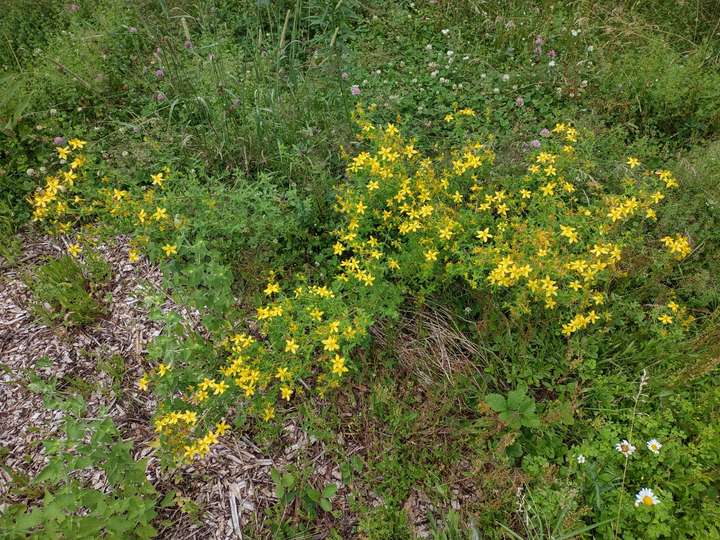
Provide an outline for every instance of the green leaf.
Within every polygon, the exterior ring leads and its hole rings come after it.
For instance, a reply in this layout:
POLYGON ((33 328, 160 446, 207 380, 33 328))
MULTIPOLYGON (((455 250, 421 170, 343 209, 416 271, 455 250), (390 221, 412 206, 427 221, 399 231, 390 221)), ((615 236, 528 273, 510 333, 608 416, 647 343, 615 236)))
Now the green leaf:
POLYGON ((320 507, 326 512, 330 512, 332 509, 332 503, 329 499, 325 498, 321 498, 319 503, 320 507))
POLYGON ((528 401, 529 398, 519 389, 515 389, 508 393, 507 401, 507 405, 508 409, 517 411, 521 410, 528 401))
POLYGON ((175 505, 175 500, 176 492, 175 490, 171 490, 164 496, 160 503, 160 507, 163 508, 167 508, 172 506, 175 505))
POLYGON ((335 484, 328 484, 323 490, 321 495, 325 498, 331 498, 336 494, 337 490, 337 485, 335 484))
POLYGON ((280 472, 276 469, 272 468, 274 469, 271 469, 271 477, 274 482, 279 485, 282 483, 282 478, 280 472))
POLYGON ((294 486, 296 480, 294 476, 287 472, 282 475, 282 483, 286 488, 290 488, 294 486))
POLYGON ((55 482, 61 479, 64 475, 63 464, 60 458, 53 458, 48 464, 38 475, 35 480, 36 483, 48 481, 51 482, 55 482))
POLYGON ((500 420, 507 424, 511 429, 520 429, 521 425, 520 415, 515 411, 504 411, 499 414, 500 420))
POLYGON ((44 520, 44 514, 41 509, 35 508, 31 512, 27 513, 23 513, 16 517, 14 524, 17 530, 24 531, 29 530, 36 526, 44 520))
POLYGON ((321 496, 319 491, 313 488, 309 488, 306 490, 306 494, 313 502, 317 503, 321 500, 320 499, 321 496))
POLYGON ((494 411, 499 412, 506 411, 508 407, 505 397, 499 394, 490 394, 485 397, 486 402, 494 411))

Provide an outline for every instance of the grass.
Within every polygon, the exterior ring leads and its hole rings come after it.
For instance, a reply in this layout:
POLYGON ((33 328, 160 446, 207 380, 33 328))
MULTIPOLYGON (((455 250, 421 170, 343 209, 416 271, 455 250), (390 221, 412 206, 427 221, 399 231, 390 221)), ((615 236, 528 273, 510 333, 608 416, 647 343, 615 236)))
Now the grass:
MULTIPOLYGON (((360 103, 377 123, 397 122, 420 150, 436 157, 461 144, 469 134, 442 118, 466 106, 478 111, 473 131, 497 154, 496 166, 486 180, 520 179, 534 143, 546 144, 541 131, 559 122, 573 122, 595 159, 587 168, 587 178, 609 190, 619 187, 627 156, 636 156, 650 168, 669 167, 682 187, 669 195, 655 226, 641 231, 649 243, 678 232, 688 239, 693 251, 678 264, 660 264, 651 249, 639 249, 622 262, 626 277, 608 284, 607 297, 628 307, 608 331, 568 341, 540 317, 518 322, 489 288, 474 290, 452 279, 428 292, 405 285, 385 291, 383 309, 363 346, 354 351, 348 383, 324 396, 299 398, 285 413, 322 441, 351 478, 345 516, 317 509, 315 503, 272 509, 258 538, 333 529, 348 537, 412 539, 424 528, 436 538, 693 537, 718 535, 717 419, 720 400, 713 383, 718 363, 718 222, 720 26, 714 1, 597 3, 582 0, 544 5, 525 1, 377 2, 303 0, 226 2, 99 2, 73 9, 15 1, 1 27, 5 92, 0 101, 0 224, 4 232, 0 253, 11 265, 19 247, 15 232, 34 227, 26 200, 56 163, 51 142, 55 136, 88 138, 100 157, 86 194, 107 174, 119 189, 145 189, 148 176, 167 166, 176 174, 161 195, 181 234, 181 257, 162 263, 168 287, 181 304, 201 308, 210 332, 253 317, 270 272, 281 281, 304 276, 318 284, 333 272, 333 231, 343 223, 336 209, 336 191, 350 184, 344 157, 365 150, 350 116, 360 103), (697 323, 674 340, 643 327, 640 314, 673 301, 687 307, 697 323), (509 424, 492 408, 493 394, 507 399, 524 384, 542 427, 509 424), (632 424, 638 450, 626 474, 613 444, 626 437, 632 424), (633 496, 642 486, 656 489, 661 505, 635 509, 633 496), (652 437, 665 445, 657 461, 643 446, 652 437), (643 369, 651 375, 636 404, 632 401, 643 369)), ((102 315, 97 290, 68 257, 37 268, 34 288, 42 319, 87 324, 102 315)), ((221 363, 216 349, 199 337, 173 336, 169 324, 156 349, 157 360, 172 363, 169 350, 187 350, 195 362, 221 363)), ((273 447, 278 430, 248 421, 245 433, 273 447)), ((123 376, 123 359, 112 357, 102 365, 118 393, 123 376)), ((310 464, 298 463, 294 474, 312 488, 310 464)), ((130 218, 118 226, 118 233, 133 230, 130 218)), ((94 219, 89 214, 78 217, 78 229, 94 219)))

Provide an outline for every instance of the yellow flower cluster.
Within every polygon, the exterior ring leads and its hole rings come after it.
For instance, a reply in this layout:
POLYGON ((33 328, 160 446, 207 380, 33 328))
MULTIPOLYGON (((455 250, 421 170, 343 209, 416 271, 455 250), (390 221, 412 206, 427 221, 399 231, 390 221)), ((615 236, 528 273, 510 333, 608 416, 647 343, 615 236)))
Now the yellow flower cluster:
POLYGON ((661 241, 670 252, 677 260, 681 260, 688 256, 692 250, 690 245, 686 237, 679 235, 674 236, 676 237, 666 236, 661 239, 661 241))
MULTIPOLYGON (((407 279, 410 284, 424 278, 436 280, 460 275, 475 289, 484 283, 512 293, 505 305, 517 315, 529 313, 535 300, 548 310, 561 306, 559 331, 567 337, 610 316, 609 312, 598 313, 595 308, 605 304, 604 288, 614 276, 622 275, 619 265, 633 218, 656 219, 656 206, 666 197, 663 190, 678 187, 678 182, 669 171, 647 172, 637 158, 628 159, 628 168, 640 177, 623 179, 624 193, 610 193, 601 184, 581 180, 589 175, 579 174, 587 160, 576 128, 562 122, 554 127, 547 148, 533 155, 525 177, 488 180, 487 167, 496 159, 491 149, 479 142, 471 142, 453 155, 449 166, 422 156, 415 148, 415 141, 405 141, 393 124, 377 127, 366 120, 362 109, 355 113, 362 136, 377 152, 365 151, 350 159, 347 170, 353 180, 339 194, 336 207, 347 219, 336 232, 338 240, 333 249, 347 278, 362 281, 359 272, 407 279)), ((664 241, 675 256, 688 254, 687 240, 678 237, 664 241)), ((449 121, 457 120, 457 112, 445 118, 449 121)))
POLYGON ((209 451, 212 445, 216 444, 221 436, 231 427, 223 421, 217 424, 214 430, 209 430, 204 436, 185 446, 183 455, 186 460, 190 461, 197 457, 205 457, 209 451))
POLYGON ((160 434, 167 430, 169 427, 178 425, 180 423, 184 423, 186 427, 190 427, 196 424, 198 419, 196 411, 186 410, 181 412, 174 411, 155 419, 154 424, 156 432, 160 434))
MULTIPOLYGON (((669 171, 647 172, 636 157, 627 160, 629 174, 616 192, 593 181, 582 169, 590 161, 577 130, 568 124, 556 124, 543 150, 532 155, 526 172, 518 177, 495 177, 489 171, 496 158, 490 144, 470 139, 447 159, 423 157, 414 140, 405 139, 396 125, 375 126, 359 108, 354 114, 367 149, 347 161, 348 182, 337 191, 336 208, 341 216, 331 249, 337 267, 326 283, 312 284, 302 275, 290 286, 271 273, 263 291, 264 304, 257 306, 252 336, 230 323, 222 335, 212 337, 217 360, 211 369, 175 360, 143 375, 138 384, 143 391, 156 382, 162 392, 182 378, 194 381, 187 389, 172 389, 174 410, 158 415, 154 426, 164 442, 188 460, 204 456, 230 426, 217 420, 239 399, 248 400, 247 412, 267 422, 275 418, 277 405, 311 389, 312 380, 320 394, 337 387, 349 371, 349 353, 365 340, 379 302, 369 299, 393 286, 398 290, 426 290, 461 278, 473 289, 491 290, 498 305, 519 319, 537 309, 567 338, 611 318, 610 281, 623 274, 620 265, 623 253, 644 240, 635 233, 634 222, 655 219, 657 206, 678 183, 669 171)), ((154 188, 162 188, 171 173, 166 169, 151 176, 151 185, 139 196, 104 183, 95 201, 72 203, 102 208, 114 218, 132 222, 138 232, 128 256, 136 262, 142 246, 154 247, 156 255, 175 256, 179 247, 170 235, 185 218, 171 215, 154 188)), ((35 219, 58 218, 58 202, 77 179, 84 157, 69 169, 72 174, 50 177, 34 197, 35 219)), ((691 319, 674 303, 652 316, 664 327, 691 319)), ((661 239, 672 255, 681 260, 691 251, 687 239, 679 235, 661 239)), ((455 110, 450 121, 475 118, 472 109, 455 110)), ((70 156, 73 146, 57 151, 63 160, 70 156)), ((78 256, 80 245, 67 248, 78 256)))
POLYGON ((71 191, 82 174, 82 169, 87 160, 83 154, 77 153, 73 159, 68 162, 74 151, 81 150, 85 147, 86 142, 75 138, 68 141, 68 146, 56 148, 56 152, 62 164, 68 165, 66 169, 60 170, 54 175, 45 176, 45 184, 32 195, 29 201, 33 209, 33 221, 49 221, 60 232, 67 233, 72 225, 70 209, 71 201, 76 204, 81 202, 79 197, 69 197, 71 191))
POLYGON ((570 322, 563 324, 562 329, 563 335, 568 336, 586 327, 590 324, 595 323, 599 320, 599 316, 596 314, 595 310, 591 310, 587 315, 577 314, 570 322))

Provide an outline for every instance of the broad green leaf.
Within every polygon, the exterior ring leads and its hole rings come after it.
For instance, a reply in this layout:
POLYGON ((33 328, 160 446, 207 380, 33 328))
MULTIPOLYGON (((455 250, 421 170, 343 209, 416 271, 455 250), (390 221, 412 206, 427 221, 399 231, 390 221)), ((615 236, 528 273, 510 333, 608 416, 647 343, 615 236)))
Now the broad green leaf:
POLYGON ((508 407, 505 397, 499 394, 488 394, 485 398, 485 400, 488 404, 494 411, 499 412, 506 411, 508 407))

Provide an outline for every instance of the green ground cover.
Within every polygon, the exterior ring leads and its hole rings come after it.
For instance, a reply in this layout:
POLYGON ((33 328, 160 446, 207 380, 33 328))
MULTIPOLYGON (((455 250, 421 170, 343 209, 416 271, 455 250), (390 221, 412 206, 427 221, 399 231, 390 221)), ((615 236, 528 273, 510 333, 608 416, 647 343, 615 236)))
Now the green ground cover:
MULTIPOLYGON (((276 478, 278 501, 261 530, 245 532, 253 537, 413 538, 417 533, 407 502, 423 494, 434 538, 720 538, 720 393, 715 382, 720 360, 720 186, 720 6, 716 1, 574 2, 249 0, 98 2, 74 4, 13 0, 0 21, 0 221, 3 259, 14 264, 28 230, 68 236, 69 256, 83 261, 68 288, 49 262, 35 279, 38 305, 57 305, 64 321, 82 324, 103 310, 94 292, 93 240, 122 233, 132 238, 131 263, 145 256, 163 268, 167 290, 179 304, 200 309, 207 335, 189 333, 167 315, 165 332, 154 342, 141 386, 158 399, 155 424, 168 464, 199 459, 228 428, 271 448, 284 418, 292 417, 330 448, 352 493, 343 512, 333 511, 334 489, 305 485, 304 463, 276 478), (347 440, 362 446, 362 454, 346 455, 347 440)), ((154 536, 154 488, 136 477, 119 483, 112 502, 74 484, 57 488, 61 500, 113 521, 131 505, 139 537, 154 536)), ((17 536, 98 534, 95 520, 58 520, 68 509, 54 500, 38 512, 12 507, 0 516, 0 525, 17 536)), ((84 429, 101 430, 93 460, 127 465, 127 450, 111 427, 89 423, 84 429)))

